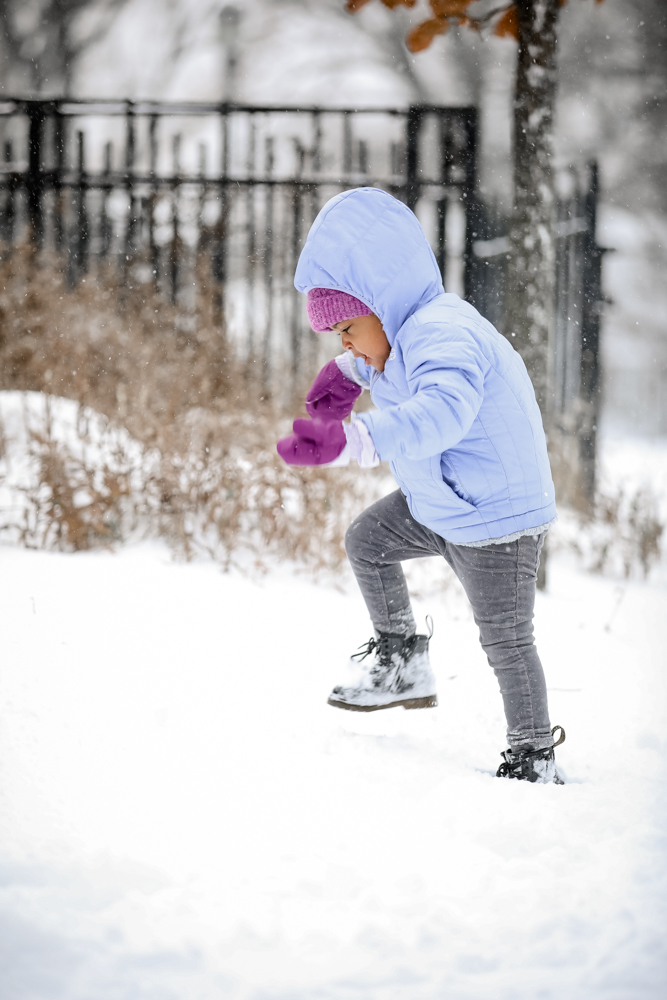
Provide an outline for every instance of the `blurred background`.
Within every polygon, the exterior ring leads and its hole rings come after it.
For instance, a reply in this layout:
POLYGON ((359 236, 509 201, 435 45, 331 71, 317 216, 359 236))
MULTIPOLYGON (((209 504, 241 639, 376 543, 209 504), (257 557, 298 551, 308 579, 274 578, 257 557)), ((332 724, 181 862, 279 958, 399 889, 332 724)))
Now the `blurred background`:
MULTIPOLYGON (((3 390, 35 393, 33 408, 66 399, 124 428, 140 450, 113 463, 103 447, 91 468, 52 442, 34 454, 30 518, 22 499, 6 530, 51 539, 42 519, 64 517, 62 504, 44 506, 34 492, 51 479, 73 500, 67 520, 54 526, 57 544, 85 547, 127 536, 144 518, 187 539, 186 512, 217 521, 221 538, 239 537, 247 496, 233 514, 201 514, 203 486, 192 465, 212 465, 211 441, 221 448, 218 488, 236 465, 229 442, 267 460, 260 491, 268 512, 277 505, 266 476, 298 494, 328 472, 289 474, 272 466, 272 441, 320 364, 336 351, 335 337, 314 337, 292 284, 293 270, 310 224, 327 197, 347 187, 377 183, 408 202, 425 227, 449 290, 466 296, 502 330, 508 259, 507 229, 512 203, 512 113, 516 50, 515 40, 455 27, 417 55, 406 49, 405 35, 423 13, 369 2, 353 17, 339 0, 247 0, 236 4, 198 0, 32 0, 1 3, 0 205, 3 390), (223 420, 264 426, 263 448, 240 432, 220 432, 223 420)), ((557 204, 556 319, 549 350, 551 401, 549 433, 559 498, 588 519, 631 500, 601 498, 600 451, 604 438, 622 466, 644 454, 636 442, 661 442, 667 432, 665 393, 667 346, 665 116, 667 26, 660 0, 613 0, 600 4, 569 3, 561 10, 555 143, 557 204)), ((658 500, 634 500, 644 512, 643 546, 657 553, 658 500)), ((16 398, 5 399, 10 423, 16 398)))
POLYGON ((565 787, 495 781, 505 721, 465 595, 441 560, 416 560, 405 567, 417 620, 436 619, 431 648, 440 704, 433 712, 337 713, 325 699, 370 626, 341 545, 344 531, 363 506, 396 487, 387 471, 288 467, 275 454, 321 364, 341 350, 337 337, 313 334, 291 280, 308 229, 326 198, 350 186, 378 184, 410 204, 425 228, 447 285, 501 326, 506 305, 516 42, 454 25, 418 55, 407 50, 404 38, 432 9, 367 3, 354 16, 333 0, 0 0, 0 802, 0 993, 3 1000, 482 1000, 657 1000, 666 994, 664 798, 655 793, 665 775, 665 525, 667 521, 667 6, 664 0, 570 0, 560 11, 556 121, 555 320, 548 346, 549 401, 545 413, 560 516, 549 534, 549 573, 535 610, 552 716, 569 734, 557 753, 565 787))
MULTIPOLYGON (((352 18, 337 0, 246 0, 235 5, 205 0, 175 0, 167 5, 150 0, 111 0, 92 2, 6 1, 2 5, 2 91, 6 96, 147 99, 166 101, 229 101, 253 105, 303 105, 404 108, 416 103, 477 107, 479 114, 478 184, 481 194, 507 205, 511 196, 510 131, 515 46, 511 40, 478 37, 472 32, 456 28, 419 55, 410 55, 402 44, 409 16, 372 3, 352 18)), ((615 250, 604 261, 604 289, 611 302, 604 310, 603 363, 603 420, 629 432, 655 435, 667 432, 664 397, 666 359, 664 330, 667 305, 664 281, 667 209, 665 151, 666 29, 660 0, 611 0, 593 9, 577 0, 562 10, 559 44, 559 87, 556 141, 558 162, 563 167, 596 158, 600 165, 599 243, 615 250)))

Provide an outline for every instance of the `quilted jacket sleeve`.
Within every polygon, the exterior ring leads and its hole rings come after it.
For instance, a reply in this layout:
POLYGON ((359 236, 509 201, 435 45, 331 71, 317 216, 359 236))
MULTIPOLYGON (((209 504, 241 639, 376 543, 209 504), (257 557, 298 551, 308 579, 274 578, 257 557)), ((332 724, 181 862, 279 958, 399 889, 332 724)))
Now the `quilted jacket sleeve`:
POLYGON ((473 337, 464 327, 442 327, 430 323, 407 329, 401 344, 397 345, 401 351, 410 397, 398 405, 360 415, 370 432, 381 460, 391 460, 399 458, 421 459, 441 453, 454 446, 468 433, 482 404, 484 379, 488 364, 473 337))

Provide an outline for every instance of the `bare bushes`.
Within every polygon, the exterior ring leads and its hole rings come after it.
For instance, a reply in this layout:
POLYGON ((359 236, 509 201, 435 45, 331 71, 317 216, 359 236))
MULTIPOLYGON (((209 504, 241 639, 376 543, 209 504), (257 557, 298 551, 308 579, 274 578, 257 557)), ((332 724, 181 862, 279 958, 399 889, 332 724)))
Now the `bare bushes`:
MULTIPOLYGON (((69 291, 54 261, 35 261, 32 250, 23 246, 0 262, 0 391, 0 412, 4 421, 4 442, 0 456, 0 535, 33 546, 80 550, 112 544, 140 534, 164 538, 183 557, 206 551, 227 567, 243 553, 299 560, 311 566, 336 568, 344 558, 342 536, 349 521, 382 490, 384 473, 319 469, 295 469, 284 465, 275 453, 275 440, 289 431, 291 416, 301 410, 304 385, 294 385, 288 372, 282 380, 280 399, 272 398, 261 356, 239 360, 222 330, 216 287, 200 272, 188 304, 169 305, 146 280, 146 263, 129 263, 124 275, 109 266, 69 291)), ((601 492, 593 509, 582 514, 564 508, 551 545, 575 551, 590 571, 645 576, 659 560, 664 529, 656 499, 647 491, 615 490, 601 492)), ((555 469, 561 487, 568 485, 567 462, 555 469)))
POLYGON ((124 430, 113 427, 104 417, 71 401, 34 392, 11 392, 0 392, 0 427, 2 434, 0 456, 0 484, 1 528, 6 536, 29 547, 83 550, 111 543, 129 535, 136 525, 130 522, 136 505, 130 501, 139 493, 140 482, 137 473, 141 467, 142 449, 124 430))
POLYGON ((563 513, 554 533, 555 548, 564 548, 574 552, 589 571, 625 577, 646 577, 661 559, 663 538, 665 527, 660 515, 658 499, 648 487, 631 490, 623 485, 611 490, 600 490, 591 511, 584 515, 570 509, 563 513))
POLYGON ((220 414, 192 411, 181 428, 174 429, 163 445, 158 465, 145 482, 145 494, 150 497, 160 535, 169 539, 173 546, 186 556, 197 550, 205 550, 227 567, 237 551, 248 550, 261 559, 268 554, 297 560, 319 569, 337 569, 345 556, 342 541, 346 527, 366 503, 366 498, 373 490, 374 478, 343 469, 299 469, 282 464, 275 451, 276 438, 290 430, 289 421, 243 412, 220 414))
POLYGON ((217 288, 202 274, 188 310, 168 303, 146 277, 146 264, 139 262, 120 272, 113 263, 101 264, 96 275, 89 274, 70 291, 56 260, 38 259, 30 246, 20 246, 0 262, 0 388, 41 391, 76 400, 127 426, 133 435, 142 441, 159 436, 159 428, 169 425, 194 406, 218 409, 242 399, 251 389, 228 346, 217 311, 217 288))
POLYGON ((252 418, 246 413, 219 415, 193 409, 165 438, 162 449, 142 445, 104 417, 69 400, 39 393, 0 392, 0 414, 3 428, 2 525, 6 536, 31 547, 80 550, 112 545, 136 535, 165 537, 177 553, 185 557, 205 551, 227 568, 240 553, 250 554, 259 561, 271 556, 296 559, 316 568, 336 569, 344 557, 342 538, 346 526, 362 506, 370 481, 343 470, 292 469, 280 462, 275 454, 276 423, 272 420, 252 418))
POLYGON ((116 542, 140 533, 163 537, 184 557, 205 550, 227 567, 240 552, 300 560, 314 567, 335 569, 344 557, 342 538, 346 525, 376 492, 377 476, 339 469, 294 469, 282 464, 275 451, 276 439, 289 431, 288 413, 299 412, 303 386, 286 391, 284 378, 281 403, 270 397, 260 357, 240 362, 224 337, 216 311, 216 290, 202 277, 188 311, 165 303, 149 283, 139 283, 130 267, 123 284, 111 268, 68 292, 54 263, 32 261, 30 249, 22 247, 0 265, 0 357, 4 442, 1 472, 4 534, 28 545, 80 550, 116 542))

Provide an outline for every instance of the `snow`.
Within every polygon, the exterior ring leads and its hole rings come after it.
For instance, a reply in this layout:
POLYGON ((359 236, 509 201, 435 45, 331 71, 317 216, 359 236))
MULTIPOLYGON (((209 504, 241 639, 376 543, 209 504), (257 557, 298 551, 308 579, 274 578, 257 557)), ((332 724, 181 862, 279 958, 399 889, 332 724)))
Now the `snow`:
MULTIPOLYGON (((346 656, 371 634, 363 605, 350 580, 316 583, 292 566, 275 567, 265 576, 221 572, 213 563, 178 564, 160 545, 143 544, 112 553, 58 554, 1 546, 0 607, 0 998, 10 1000, 545 1000, 657 1000, 667 993, 665 877, 665 564, 646 583, 587 576, 565 553, 550 557, 550 593, 538 596, 537 633, 550 691, 552 720, 568 732, 557 758, 568 784, 536 788, 493 778, 505 741, 499 694, 478 644, 469 608, 444 566, 410 567, 418 620, 432 612, 436 629, 431 651, 441 705, 425 712, 342 713, 325 705, 331 686, 345 680, 346 656)), ((479 97, 483 120, 481 169, 487 189, 507 198, 513 49, 501 39, 487 40, 482 69, 471 72, 467 36, 451 32, 419 59, 400 66, 390 44, 388 13, 371 4, 355 19, 344 14, 342 2, 267 3, 243 0, 237 78, 225 82, 231 53, 214 0, 169 0, 167 17, 155 0, 132 0, 76 67, 73 93, 182 99, 405 106, 419 97, 461 105, 479 97)), ((639 67, 623 4, 570 4, 566 8, 558 148, 562 163, 599 155, 607 204, 601 206, 599 240, 617 251, 605 258, 605 289, 610 298, 603 338, 605 393, 603 480, 649 486, 667 502, 666 441, 627 438, 618 429, 664 433, 665 224, 647 179, 647 164, 662 148, 646 131, 639 67), (616 54, 607 73, 592 72, 589 52, 602 61, 601 35, 612 23, 616 54)), ((108 427, 64 400, 53 414, 56 439, 77 444, 66 432, 82 419, 90 422, 84 460, 97 468, 110 457, 108 427)), ((2 394, 7 430, 22 416, 14 394, 2 394)), ((10 487, 36 470, 18 455, 10 487)))
POLYGON ((318 585, 291 566, 276 567, 265 576, 221 572, 211 563, 178 564, 158 545, 143 544, 112 553, 57 554, 2 547, 0 689, 1 886, 0 995, 9 1000, 170 1000, 441 999, 640 1000, 664 996, 665 962, 665 592, 655 583, 621 583, 582 574, 564 557, 552 558, 550 593, 538 596, 537 633, 550 689, 552 719, 569 734, 557 757, 568 782, 562 787, 503 782, 492 777, 505 743, 500 698, 459 588, 423 589, 415 613, 436 619, 431 658, 439 687, 439 709, 358 715, 327 707, 328 692, 343 679, 345 659, 370 633, 365 609, 350 580, 318 585))
POLYGON ((6 464, 4 488, 36 488, 39 482, 38 470, 30 465, 30 440, 46 438, 67 451, 82 465, 98 469, 113 462, 117 455, 122 455, 127 463, 138 464, 144 456, 141 445, 133 439, 123 427, 114 425, 102 414, 73 400, 60 396, 34 391, 2 390, 0 394, 0 424, 3 436, 2 462, 6 464))

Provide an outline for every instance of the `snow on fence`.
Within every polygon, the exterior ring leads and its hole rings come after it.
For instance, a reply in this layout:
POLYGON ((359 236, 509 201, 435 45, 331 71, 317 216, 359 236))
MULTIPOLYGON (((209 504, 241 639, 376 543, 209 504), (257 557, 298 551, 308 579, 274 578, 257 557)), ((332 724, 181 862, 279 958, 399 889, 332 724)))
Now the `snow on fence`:
MULTIPOLYGON (((187 312, 205 259, 217 294, 219 326, 246 357, 261 356, 266 369, 299 371, 315 351, 302 303, 292 287, 294 268, 307 231, 323 203, 334 194, 354 186, 378 185, 405 201, 417 214, 432 245, 447 288, 468 298, 501 329, 508 253, 507 220, 483 202, 475 191, 476 109, 415 106, 407 109, 269 108, 224 104, 113 101, 17 100, 0 103, 0 236, 11 245, 28 238, 59 254, 71 288, 94 266, 114 258, 126 280, 153 284, 187 312)), ((594 493, 596 428, 598 408, 601 250, 596 242, 597 171, 593 165, 584 181, 563 192, 557 207, 557 319, 552 348, 553 426, 562 433, 568 465, 579 467, 576 477, 589 500, 594 493)))

